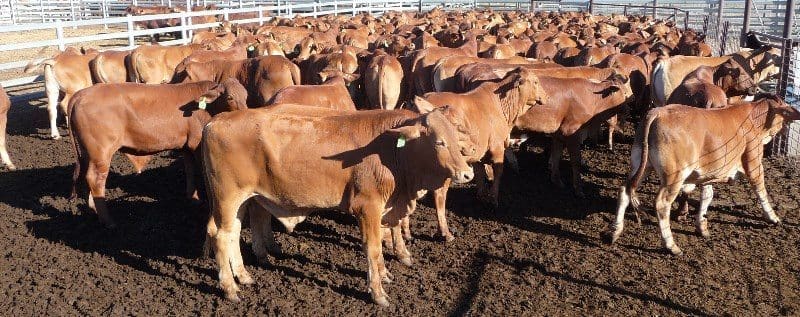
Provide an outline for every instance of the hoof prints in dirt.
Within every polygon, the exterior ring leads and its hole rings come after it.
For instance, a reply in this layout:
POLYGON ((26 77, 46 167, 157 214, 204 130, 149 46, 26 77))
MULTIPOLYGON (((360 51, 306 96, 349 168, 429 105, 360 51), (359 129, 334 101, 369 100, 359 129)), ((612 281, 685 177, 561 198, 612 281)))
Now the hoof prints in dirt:
MULTIPOLYGON (((711 238, 698 237, 691 222, 673 222, 677 242, 685 255, 673 258, 662 251, 653 215, 643 215, 643 225, 637 226, 629 217, 625 231, 615 245, 605 245, 601 239, 615 208, 617 191, 628 171, 629 144, 619 144, 614 152, 590 145, 586 151, 586 199, 576 199, 569 190, 559 190, 550 184, 546 168, 546 154, 539 148, 519 154, 521 173, 505 175, 499 207, 489 211, 476 198, 473 184, 452 189, 447 212, 457 239, 445 245, 438 235, 431 198, 424 199, 413 218, 414 239, 409 245, 416 261, 410 268, 387 255, 393 282, 385 285, 392 306, 383 310, 393 314, 412 315, 477 314, 530 315, 601 314, 610 315, 675 314, 792 315, 800 313, 800 261, 796 244, 800 238, 798 209, 798 170, 790 163, 777 160, 766 161, 768 188, 784 223, 774 226, 766 223, 751 191, 745 183, 719 185, 709 215, 711 238)), ((46 115, 38 109, 17 104, 10 112, 9 148, 20 170, 0 172, 1 232, 0 307, 5 307, 8 315, 101 315, 186 313, 240 315, 257 313, 282 314, 368 315, 377 309, 366 290, 366 269, 355 219, 346 215, 320 213, 287 234, 276 224, 276 238, 284 253, 270 256, 266 264, 259 264, 250 251, 249 229, 244 231, 243 254, 256 285, 241 287, 242 303, 233 304, 220 297, 215 261, 201 256, 207 210, 185 199, 182 164, 169 154, 158 156, 141 175, 135 175, 127 162, 116 156, 108 185, 109 207, 119 226, 114 230, 103 229, 93 214, 84 215, 82 198, 76 210, 69 200, 73 157, 68 138, 46 140, 46 115)), ((645 211, 652 210, 654 185, 652 177, 641 190, 645 211)), ((568 181, 569 166, 565 160, 561 166, 568 181)))

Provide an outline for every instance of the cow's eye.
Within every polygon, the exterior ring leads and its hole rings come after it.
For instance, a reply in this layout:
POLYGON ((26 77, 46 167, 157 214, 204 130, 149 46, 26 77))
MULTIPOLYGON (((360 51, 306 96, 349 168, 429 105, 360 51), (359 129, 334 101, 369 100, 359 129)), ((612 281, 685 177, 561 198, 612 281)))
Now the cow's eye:
POLYGON ((446 143, 442 140, 437 140, 436 142, 436 146, 438 146, 442 147, 446 146, 446 143))

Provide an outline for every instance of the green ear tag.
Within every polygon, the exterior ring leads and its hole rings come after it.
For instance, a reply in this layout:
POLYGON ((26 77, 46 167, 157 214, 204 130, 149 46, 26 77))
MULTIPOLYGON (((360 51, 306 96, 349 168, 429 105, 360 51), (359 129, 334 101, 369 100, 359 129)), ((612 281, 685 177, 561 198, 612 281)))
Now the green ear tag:
POLYGON ((254 51, 255 49, 255 47, 253 46, 248 46, 247 50, 250 51, 254 51))
POLYGON ((206 97, 202 97, 199 102, 198 104, 198 108, 201 109, 205 110, 206 108, 206 97))
POLYGON ((406 139, 402 136, 400 136, 397 141, 396 147, 399 148, 400 148, 404 147, 406 143, 406 139))

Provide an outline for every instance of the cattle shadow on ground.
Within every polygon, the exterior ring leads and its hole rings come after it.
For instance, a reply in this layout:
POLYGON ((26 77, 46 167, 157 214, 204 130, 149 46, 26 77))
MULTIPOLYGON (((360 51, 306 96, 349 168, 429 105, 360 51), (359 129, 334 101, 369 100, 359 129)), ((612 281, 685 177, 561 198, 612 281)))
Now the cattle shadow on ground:
MULTIPOLYGON (((34 137, 43 140, 50 139, 49 132, 49 119, 47 110, 43 107, 36 106, 40 104, 46 105, 46 98, 40 100, 36 99, 27 101, 21 101, 15 102, 9 110, 7 116, 8 116, 7 135, 34 137), (25 117, 25 121, 20 119, 25 117)), ((57 121, 59 124, 59 132, 63 137, 69 135, 66 126, 66 122, 62 114, 60 113, 57 121)))
MULTIPOLYGON (((618 286, 604 284, 589 280, 582 279, 568 274, 549 270, 545 265, 531 260, 525 260, 509 258, 488 253, 484 251, 481 251, 475 255, 475 261, 478 265, 481 273, 476 279, 470 281, 470 285, 476 285, 488 263, 497 263, 512 267, 516 272, 533 271, 546 277, 551 278, 569 283, 581 285, 612 293, 617 295, 631 297, 645 302, 654 304, 689 315, 700 315, 705 316, 710 314, 699 309, 682 305, 669 298, 663 298, 657 295, 631 290, 618 286)), ((467 315, 477 292, 470 292, 461 298, 458 305, 449 315, 467 315)), ((477 287, 471 287, 470 289, 480 289, 477 287)))

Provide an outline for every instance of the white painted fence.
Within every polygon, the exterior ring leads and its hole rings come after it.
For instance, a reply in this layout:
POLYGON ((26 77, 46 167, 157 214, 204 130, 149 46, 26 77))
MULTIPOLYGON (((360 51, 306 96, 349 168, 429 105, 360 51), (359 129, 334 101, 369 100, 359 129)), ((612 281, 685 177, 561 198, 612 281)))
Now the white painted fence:
MULTIPOLYGON (((0 53, 18 50, 35 49, 54 46, 62 50, 68 46, 80 46, 88 42, 118 39, 124 40, 128 44, 109 49, 131 49, 137 46, 135 37, 152 35, 158 33, 181 32, 182 38, 159 43, 163 45, 176 45, 189 43, 193 30, 204 29, 217 26, 219 22, 199 24, 191 24, 191 17, 219 16, 236 23, 255 23, 262 24, 277 16, 289 17, 297 15, 314 17, 329 14, 349 14, 353 15, 367 12, 377 15, 394 10, 428 10, 434 7, 434 3, 423 3, 411 0, 348 0, 344 1, 293 3, 284 2, 280 5, 275 5, 241 8, 136 16, 113 17, 100 19, 92 19, 69 21, 58 21, 49 23, 21 24, 0 27, 0 33, 33 31, 34 30, 51 30, 55 35, 55 39, 39 40, 16 43, 0 43, 0 53), (65 36, 64 29, 92 26, 110 26, 122 26, 112 28, 110 33, 70 37, 65 36), (180 19, 182 25, 155 29, 134 29, 134 22, 175 18, 180 19), (237 13, 254 13, 258 17, 243 19, 227 19, 237 13)), ((42 81, 43 76, 24 76, 0 82, 5 88, 42 81)), ((25 67, 30 60, 20 60, 1 64, 0 71, 17 70, 25 67)), ((468 8, 475 4, 470 0, 464 1, 448 1, 448 6, 468 8)))

